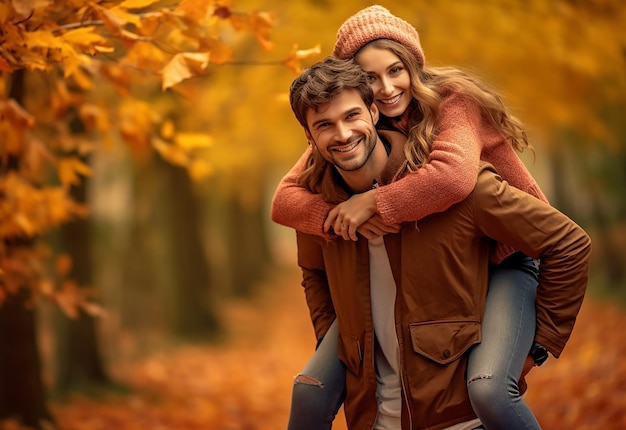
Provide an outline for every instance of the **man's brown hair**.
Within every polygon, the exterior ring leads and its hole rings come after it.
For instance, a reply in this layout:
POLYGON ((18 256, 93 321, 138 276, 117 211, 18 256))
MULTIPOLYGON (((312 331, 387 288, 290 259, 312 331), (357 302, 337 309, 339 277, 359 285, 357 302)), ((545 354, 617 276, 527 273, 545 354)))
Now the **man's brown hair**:
POLYGON ((352 60, 343 60, 331 56, 321 61, 316 63, 306 70, 292 82, 290 89, 290 99, 291 107, 298 121, 307 131, 306 114, 309 109, 317 111, 319 107, 329 103, 337 95, 344 90, 349 89, 357 90, 368 109, 373 104, 374 98, 372 89, 368 83, 366 73, 352 60))

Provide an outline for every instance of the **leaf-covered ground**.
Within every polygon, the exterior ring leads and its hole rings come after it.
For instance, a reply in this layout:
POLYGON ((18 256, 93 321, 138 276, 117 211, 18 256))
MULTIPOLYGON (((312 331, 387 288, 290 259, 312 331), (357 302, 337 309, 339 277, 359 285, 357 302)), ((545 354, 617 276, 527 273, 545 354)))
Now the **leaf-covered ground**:
MULTIPOLYGON (((234 304, 226 311, 232 337, 227 343, 211 346, 182 346, 164 349, 141 359, 115 366, 113 372, 116 378, 133 388, 129 394, 110 395, 96 399, 77 396, 65 403, 53 403, 52 408, 60 428, 66 430, 167 430, 171 429, 254 430, 276 430, 286 428, 292 378, 306 361, 313 348, 313 334, 296 273, 287 271, 276 276, 254 303, 234 304)), ((552 359, 530 374, 527 399, 545 429, 626 429, 626 312, 612 305, 588 298, 581 312, 573 337, 559 360, 552 359)), ((335 429, 346 429, 341 415, 336 421, 335 429)))

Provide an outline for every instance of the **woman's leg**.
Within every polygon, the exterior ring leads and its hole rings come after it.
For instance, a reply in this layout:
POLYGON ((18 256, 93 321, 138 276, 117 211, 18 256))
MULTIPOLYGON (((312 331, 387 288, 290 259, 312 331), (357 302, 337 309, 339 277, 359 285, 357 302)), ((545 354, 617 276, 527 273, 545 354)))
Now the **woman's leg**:
POLYGON ((335 320, 324 337, 313 355, 300 374, 295 377, 292 395, 292 399, 288 430, 320 430, 331 429, 333 421, 344 399, 345 393, 345 367, 338 357, 338 334, 337 321, 335 320))
POLYGON ((505 429, 509 430, 522 429, 541 429, 540 425, 521 396, 518 384, 519 379, 534 338, 536 326, 535 298, 538 281, 538 272, 536 263, 532 259, 517 253, 492 270, 482 326, 482 342, 470 351, 468 366, 468 391, 473 408, 487 430, 505 429))

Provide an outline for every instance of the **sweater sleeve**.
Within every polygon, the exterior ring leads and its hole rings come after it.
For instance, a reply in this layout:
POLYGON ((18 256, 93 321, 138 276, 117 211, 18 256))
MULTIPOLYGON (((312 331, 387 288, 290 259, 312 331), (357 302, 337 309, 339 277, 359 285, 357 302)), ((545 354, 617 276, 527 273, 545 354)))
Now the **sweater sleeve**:
POLYGON ((390 184, 379 187, 376 193, 377 210, 385 223, 390 224, 418 220, 428 215, 443 211, 467 197, 475 186, 482 149, 482 141, 479 134, 481 122, 481 114, 478 106, 470 100, 455 94, 444 99, 440 108, 440 119, 437 129, 437 137, 433 140, 429 161, 417 170, 390 184))
POLYGON ((571 334, 576 318, 582 304, 588 280, 591 248, 591 240, 584 230, 565 215, 546 203, 510 185, 489 169, 483 169, 478 179, 478 184, 474 193, 475 199, 474 209, 479 228, 489 237, 520 250, 527 255, 540 260, 539 283, 536 299, 537 318, 536 341, 545 346, 555 357, 559 356, 571 334))
POLYGON ((326 237, 331 237, 323 232, 323 225, 329 212, 334 206, 324 201, 322 195, 312 193, 298 184, 298 178, 305 169, 306 164, 312 150, 309 146, 300 158, 287 174, 283 177, 278 186, 273 197, 271 207, 271 217, 274 222, 310 234, 326 237))

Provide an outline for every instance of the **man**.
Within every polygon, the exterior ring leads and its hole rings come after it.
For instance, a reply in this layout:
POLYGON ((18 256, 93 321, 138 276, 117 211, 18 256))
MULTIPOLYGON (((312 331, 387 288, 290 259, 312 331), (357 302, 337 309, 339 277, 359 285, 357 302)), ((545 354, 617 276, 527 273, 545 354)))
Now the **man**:
MULTIPOLYGON (((339 357, 347 367, 345 412, 349 427, 355 429, 425 429, 472 428, 476 419, 467 394, 465 375, 468 348, 482 340, 480 326, 487 291, 489 254, 494 241, 505 243, 541 261, 539 294, 554 298, 555 307, 550 310, 554 329, 550 340, 562 348, 570 334, 584 295, 589 267, 590 240, 582 229, 552 207, 502 182, 489 164, 481 165, 475 190, 467 198, 444 212, 427 217, 416 223, 404 223, 398 233, 366 241, 328 241, 324 238, 298 233, 298 262, 303 272, 303 284, 317 337, 322 337, 335 317, 339 328, 339 357)), ((378 114, 366 77, 357 65, 329 57, 306 71, 292 84, 290 97, 292 108, 313 148, 311 161, 300 179, 302 185, 336 203, 379 184, 384 184, 405 173, 404 136, 393 132, 376 133, 378 114)))

